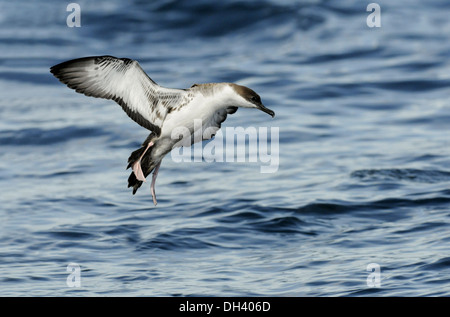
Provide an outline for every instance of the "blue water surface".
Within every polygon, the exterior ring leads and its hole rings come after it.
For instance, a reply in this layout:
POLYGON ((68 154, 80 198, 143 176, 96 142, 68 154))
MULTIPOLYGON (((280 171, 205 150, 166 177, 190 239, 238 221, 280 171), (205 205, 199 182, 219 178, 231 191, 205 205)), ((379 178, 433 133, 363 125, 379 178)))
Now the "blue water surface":
POLYGON ((382 26, 369 28, 367 6, 372 1, 280 0, 230 1, 77 1, 81 9, 81 27, 67 27, 67 1, 2 1, 0 11, 0 296, 450 296, 450 63, 450 4, 447 0, 379 1, 382 26), (49 67, 66 60, 92 55, 110 55, 137 59, 150 77, 163 86, 185 88, 195 83, 232 82, 251 87, 260 94, 265 105, 276 112, 275 118, 251 109, 239 109, 221 127, 279 128, 279 165, 276 173, 261 173, 262 162, 175 162, 169 154, 162 163, 156 186, 158 205, 153 207, 148 182, 133 196, 127 186, 127 158, 145 139, 148 132, 129 119, 113 101, 89 98, 65 87, 49 73, 49 67), (80 287, 67 283, 69 263, 80 265, 80 287), (367 266, 373 262, 380 267, 379 286, 368 283, 367 266))

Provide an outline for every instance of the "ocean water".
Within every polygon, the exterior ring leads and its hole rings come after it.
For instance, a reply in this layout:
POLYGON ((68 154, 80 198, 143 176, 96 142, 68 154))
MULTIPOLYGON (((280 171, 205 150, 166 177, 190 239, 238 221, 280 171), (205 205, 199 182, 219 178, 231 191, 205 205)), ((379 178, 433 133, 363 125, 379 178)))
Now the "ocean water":
POLYGON ((1 1, 0 5, 0 296, 450 296, 450 38, 449 1, 379 1, 381 27, 368 27, 366 6, 372 1, 335 1, 315 0, 293 1, 77 1, 81 9, 81 27, 67 27, 67 1, 1 1), (261 173, 262 162, 176 162, 169 154, 162 163, 156 186, 158 205, 153 207, 148 183, 133 196, 127 186, 127 158, 144 140, 149 132, 135 124, 114 102, 80 95, 58 82, 49 72, 49 67, 66 60, 91 55, 109 55, 137 59, 151 78, 163 86, 184 88, 196 83, 232 81, 252 88, 260 94, 265 105, 276 112, 275 119, 257 110, 241 109, 229 117, 222 127, 278 128, 278 167, 275 173, 261 173))

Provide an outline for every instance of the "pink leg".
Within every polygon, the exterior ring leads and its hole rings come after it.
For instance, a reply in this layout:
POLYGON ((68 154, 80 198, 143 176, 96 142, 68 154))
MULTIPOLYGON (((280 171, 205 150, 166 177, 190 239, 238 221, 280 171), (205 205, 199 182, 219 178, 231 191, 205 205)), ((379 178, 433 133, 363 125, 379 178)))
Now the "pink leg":
POLYGON ((141 165, 141 160, 149 148, 154 144, 153 142, 149 142, 147 146, 142 155, 141 155, 137 161, 132 164, 132 169, 138 180, 146 182, 146 179, 143 173, 141 165))
POLYGON ((157 203, 155 191, 155 184, 158 173, 161 163, 160 161, 156 166, 153 173, 151 187, 151 192, 154 204, 156 207, 157 203))

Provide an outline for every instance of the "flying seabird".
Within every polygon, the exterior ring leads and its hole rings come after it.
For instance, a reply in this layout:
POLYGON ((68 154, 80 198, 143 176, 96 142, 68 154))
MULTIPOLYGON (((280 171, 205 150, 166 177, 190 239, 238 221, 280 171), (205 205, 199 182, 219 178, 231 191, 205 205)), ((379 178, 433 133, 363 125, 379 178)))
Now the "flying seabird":
MULTIPOLYGON (((128 187, 133 187, 133 196, 149 174, 153 171, 151 186, 151 192, 154 204, 156 205, 155 184, 161 162, 165 155, 171 151, 181 141, 187 141, 191 144, 201 140, 188 140, 172 139, 172 131, 179 126, 188 128, 192 137, 195 132, 194 120, 202 120, 202 130, 210 129, 217 131, 228 115, 236 112, 238 107, 259 109, 274 117, 275 113, 262 104, 260 96, 250 88, 232 83, 219 83, 195 84, 187 89, 178 89, 166 88, 159 85, 149 77, 135 60, 110 56, 92 56, 66 61, 50 68, 51 73, 63 83, 78 92, 88 96, 113 100, 119 104, 131 119, 151 132, 140 148, 132 153, 128 160, 128 168, 132 167, 132 172, 128 179, 128 187)), ((212 138, 215 134, 210 132, 209 136, 203 136, 203 141, 212 138)))

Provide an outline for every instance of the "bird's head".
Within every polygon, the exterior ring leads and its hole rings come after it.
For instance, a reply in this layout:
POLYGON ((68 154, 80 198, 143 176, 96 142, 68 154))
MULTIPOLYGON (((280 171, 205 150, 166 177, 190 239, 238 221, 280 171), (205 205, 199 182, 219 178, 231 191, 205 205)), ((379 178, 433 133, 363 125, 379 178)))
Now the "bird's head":
POLYGON ((235 84, 229 84, 230 89, 231 87, 231 92, 230 92, 232 100, 234 106, 246 108, 255 108, 260 110, 274 117, 275 115, 274 111, 267 108, 263 105, 260 96, 256 92, 251 89, 247 87, 235 84))

